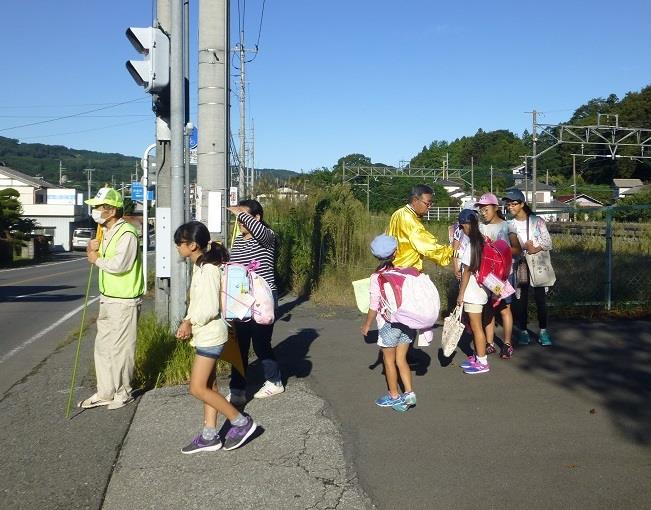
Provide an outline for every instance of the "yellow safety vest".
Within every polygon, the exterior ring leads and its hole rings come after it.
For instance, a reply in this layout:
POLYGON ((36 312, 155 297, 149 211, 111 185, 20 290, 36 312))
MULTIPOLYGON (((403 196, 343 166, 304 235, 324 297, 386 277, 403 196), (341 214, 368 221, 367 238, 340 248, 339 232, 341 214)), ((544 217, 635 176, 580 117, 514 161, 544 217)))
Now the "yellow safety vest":
MULTIPOLYGON (((99 285, 100 293, 107 297, 122 298, 124 299, 140 297, 144 292, 144 286, 141 253, 138 251, 136 258, 131 268, 124 273, 116 274, 111 274, 100 269, 99 276, 99 285)), ((100 245, 100 254, 102 258, 110 258, 115 256, 117 243, 119 239, 122 235, 134 235, 138 240, 138 233, 134 226, 125 221, 118 229, 116 233, 112 236, 105 249, 100 245)))

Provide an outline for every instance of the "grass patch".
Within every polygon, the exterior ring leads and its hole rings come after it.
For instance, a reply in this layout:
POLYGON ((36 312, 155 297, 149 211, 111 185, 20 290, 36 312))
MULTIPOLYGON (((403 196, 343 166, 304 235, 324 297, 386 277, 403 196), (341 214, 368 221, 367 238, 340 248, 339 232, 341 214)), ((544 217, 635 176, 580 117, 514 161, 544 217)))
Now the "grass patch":
MULTIPOLYGON (((135 357, 134 380, 135 386, 147 390, 159 387, 184 384, 189 382, 192 364, 194 357, 194 348, 187 343, 177 341, 169 325, 158 322, 156 316, 152 313, 142 315, 138 325, 138 337, 135 357)), ((216 369, 219 376, 230 374, 230 365, 224 361, 218 360, 216 369)))

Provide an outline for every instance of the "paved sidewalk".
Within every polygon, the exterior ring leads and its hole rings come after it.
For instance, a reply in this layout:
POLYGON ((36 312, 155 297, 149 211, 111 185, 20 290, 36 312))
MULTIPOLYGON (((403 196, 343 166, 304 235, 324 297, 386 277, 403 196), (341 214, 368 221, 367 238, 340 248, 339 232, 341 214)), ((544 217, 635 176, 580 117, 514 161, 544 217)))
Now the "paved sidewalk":
POLYGON ((261 433, 256 432, 252 440, 239 449, 231 451, 203 452, 185 456, 179 452, 198 431, 202 418, 202 404, 187 393, 187 387, 164 388, 149 392, 143 396, 114 470, 103 505, 104 510, 131 508, 199 509, 212 508, 269 509, 317 509, 336 508, 353 510, 371 508, 368 499, 358 487, 355 478, 348 475, 340 432, 328 415, 327 405, 301 381, 292 380, 284 394, 268 399, 251 401, 245 409, 259 425, 261 433))

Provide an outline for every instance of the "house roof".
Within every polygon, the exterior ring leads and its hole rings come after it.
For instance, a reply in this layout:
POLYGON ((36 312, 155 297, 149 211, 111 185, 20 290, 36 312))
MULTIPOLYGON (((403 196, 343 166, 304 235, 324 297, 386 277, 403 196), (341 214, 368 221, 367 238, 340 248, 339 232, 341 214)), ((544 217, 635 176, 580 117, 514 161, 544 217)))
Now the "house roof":
POLYGON ((59 188, 59 186, 55 185, 44 180, 40 178, 33 177, 8 167, 0 165, 0 173, 21 181, 28 185, 40 188, 59 188))
MULTIPOLYGON (((565 203, 573 202, 574 198, 574 195, 560 195, 554 198, 562 203, 567 204, 565 203)), ((587 195, 588 194, 577 194, 576 199, 584 198, 585 199, 599 205, 603 205, 602 202, 587 195)))
POLYGON ((643 185, 643 182, 639 179, 613 179, 613 182, 615 186, 619 188, 626 187, 631 188, 641 186, 643 185))
MULTIPOLYGON (((546 183, 536 182, 536 191, 554 191, 555 187, 545 184, 546 183)), ((521 183, 510 187, 506 189, 506 191, 516 189, 525 192, 525 184, 521 183)), ((532 182, 528 182, 526 188, 527 186, 527 191, 532 191, 532 182)))

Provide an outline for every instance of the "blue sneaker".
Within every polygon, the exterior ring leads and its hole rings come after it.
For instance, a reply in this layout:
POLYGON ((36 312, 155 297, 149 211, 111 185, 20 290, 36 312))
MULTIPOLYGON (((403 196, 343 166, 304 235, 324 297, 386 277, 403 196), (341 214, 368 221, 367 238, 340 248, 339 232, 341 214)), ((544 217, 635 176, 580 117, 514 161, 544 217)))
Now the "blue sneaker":
POLYGON ((402 403, 404 404, 400 404, 392 406, 392 408, 394 411, 401 412, 406 412, 412 406, 402 403))
POLYGON ((402 395, 399 395, 395 398, 388 394, 378 398, 375 402, 375 404, 381 407, 392 407, 398 405, 404 404, 404 401, 402 395))
POLYGON ((459 366, 463 369, 469 368, 470 367, 474 364, 476 359, 474 355, 469 355, 466 360, 462 362, 459 366))
POLYGON ((529 334, 527 330, 522 330, 519 332, 518 339, 518 344, 521 345, 528 345, 530 342, 530 338, 529 334))
POLYGON ((472 375, 486 373, 490 371, 489 363, 483 364, 477 360, 472 366, 462 371, 466 374, 472 375))
POLYGON ((545 329, 541 329, 539 334, 539 338, 538 340, 541 346, 551 346, 552 344, 552 340, 547 330, 545 329))

